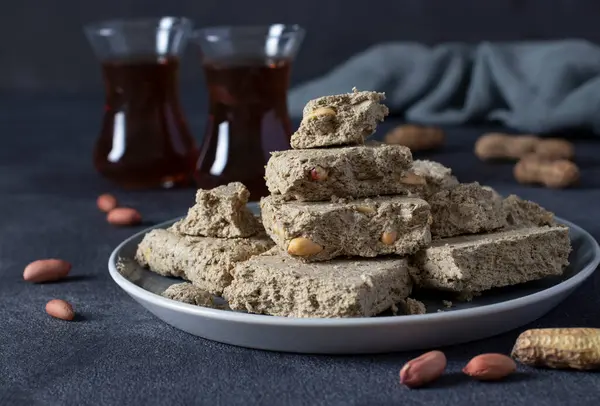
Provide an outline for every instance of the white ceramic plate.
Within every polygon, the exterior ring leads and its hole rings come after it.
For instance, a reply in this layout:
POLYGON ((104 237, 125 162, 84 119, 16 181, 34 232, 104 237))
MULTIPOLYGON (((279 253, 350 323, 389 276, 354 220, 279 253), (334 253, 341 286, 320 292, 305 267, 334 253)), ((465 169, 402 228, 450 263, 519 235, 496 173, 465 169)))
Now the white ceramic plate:
POLYGON ((469 303, 459 303, 449 309, 445 308, 440 297, 431 298, 415 296, 426 303, 429 313, 424 315, 398 316, 389 315, 370 318, 311 319, 276 317, 200 307, 171 300, 159 295, 170 285, 182 281, 155 274, 133 263, 133 258, 138 244, 146 232, 154 228, 165 228, 179 219, 175 219, 140 232, 122 242, 111 254, 108 265, 110 273, 115 282, 140 304, 166 323, 194 335, 232 345, 268 350, 303 353, 348 354, 375 353, 423 349, 466 342, 488 337, 514 329, 537 319, 561 302, 592 274, 600 262, 600 248, 592 236, 580 227, 563 220, 557 219, 570 227, 570 236, 573 248, 569 259, 571 263, 562 276, 512 287, 493 290, 469 303), (125 271, 117 271, 116 264, 119 257, 129 263, 125 271))

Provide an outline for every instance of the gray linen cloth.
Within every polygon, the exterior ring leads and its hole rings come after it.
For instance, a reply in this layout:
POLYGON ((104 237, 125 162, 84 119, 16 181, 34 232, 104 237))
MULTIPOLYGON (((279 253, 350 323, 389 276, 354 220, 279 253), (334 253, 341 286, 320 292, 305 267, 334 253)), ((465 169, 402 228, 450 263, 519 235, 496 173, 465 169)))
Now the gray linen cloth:
POLYGON ((292 89, 289 95, 290 114, 296 118, 301 117, 304 104, 309 100, 325 95, 347 93, 353 88, 386 92, 386 103, 392 114, 403 115, 408 121, 436 125, 454 125, 486 121, 497 122, 524 132, 545 133, 574 129, 591 130, 600 134, 600 47, 584 40, 505 43, 483 43, 476 45, 451 43, 430 47, 414 43, 391 43, 374 46, 353 57, 324 76, 292 89))

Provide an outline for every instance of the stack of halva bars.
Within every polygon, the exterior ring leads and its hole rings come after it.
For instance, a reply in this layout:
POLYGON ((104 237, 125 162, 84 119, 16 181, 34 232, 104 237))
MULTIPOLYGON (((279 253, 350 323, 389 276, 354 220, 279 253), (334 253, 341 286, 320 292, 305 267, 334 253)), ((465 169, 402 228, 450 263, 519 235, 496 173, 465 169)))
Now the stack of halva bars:
POLYGON ((469 299, 490 289, 523 283, 563 273, 571 248, 567 228, 554 222, 554 215, 536 204, 513 195, 503 198, 491 188, 474 183, 462 184, 452 175, 451 170, 436 162, 413 159, 410 150, 404 146, 364 143, 388 113, 382 93, 352 91, 352 93, 318 98, 307 103, 299 130, 291 138, 292 149, 273 153, 266 167, 265 179, 271 195, 260 200, 261 217, 254 216, 247 208, 248 192, 242 184, 236 183, 197 192, 196 203, 185 218, 166 230, 154 230, 148 233, 138 247, 136 258, 139 263, 162 275, 179 276, 191 282, 172 286, 164 296, 208 306, 212 295, 223 296, 231 309, 286 317, 369 317, 397 307, 405 314, 424 313, 424 306, 410 297, 414 287, 454 292, 459 299, 469 299))

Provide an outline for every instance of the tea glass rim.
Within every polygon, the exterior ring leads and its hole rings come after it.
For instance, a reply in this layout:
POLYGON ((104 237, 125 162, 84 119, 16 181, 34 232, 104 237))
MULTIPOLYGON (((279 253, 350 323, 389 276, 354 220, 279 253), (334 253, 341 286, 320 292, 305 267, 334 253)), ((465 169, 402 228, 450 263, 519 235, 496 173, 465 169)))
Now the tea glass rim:
POLYGON ((97 35, 106 36, 114 34, 113 33, 102 32, 107 29, 116 28, 117 25, 124 28, 147 28, 148 25, 155 25, 156 26, 149 28, 158 31, 168 31, 178 27, 188 28, 186 29, 191 32, 193 29, 193 20, 187 17, 180 16, 164 15, 166 16, 154 17, 118 18, 101 20, 88 23, 83 26, 85 32, 89 35, 97 35), (162 27, 157 23, 164 19, 173 19, 176 23, 174 26, 162 27))
POLYGON ((205 38, 211 35, 211 31, 217 31, 222 30, 222 33, 217 34, 213 33, 212 35, 217 36, 219 40, 224 39, 236 38, 241 36, 244 38, 286 38, 305 34, 306 30, 304 27, 298 24, 273 23, 273 24, 238 25, 228 25, 208 26, 194 29, 190 37, 191 40, 196 41, 202 38, 205 38), (292 28, 292 30, 278 34, 260 33, 258 31, 273 26, 281 26, 285 29, 292 28), (245 32, 242 34, 233 34, 227 29, 240 29, 245 32), (257 32, 251 33, 248 32, 256 30, 257 32))

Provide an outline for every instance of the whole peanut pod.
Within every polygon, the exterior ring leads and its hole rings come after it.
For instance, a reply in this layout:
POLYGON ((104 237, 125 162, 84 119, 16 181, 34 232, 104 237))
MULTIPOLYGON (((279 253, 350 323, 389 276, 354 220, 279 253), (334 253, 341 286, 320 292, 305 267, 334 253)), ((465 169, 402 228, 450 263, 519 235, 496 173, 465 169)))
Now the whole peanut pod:
POLYGON ((443 145, 445 139, 445 135, 442 129, 438 128, 408 124, 396 127, 386 134, 385 138, 385 142, 389 144, 394 144, 406 146, 413 151, 427 150, 437 148, 443 145))
POLYGON ((522 135, 518 136, 499 133, 488 133, 481 136, 475 143, 475 155, 483 160, 496 159, 518 159, 530 153, 533 153, 541 140, 533 135, 522 135))
POLYGON ((528 184, 541 184, 550 188, 564 188, 575 184, 579 179, 579 170, 576 164, 567 160, 558 160, 552 161, 539 158, 535 156, 528 156, 517 163, 514 168, 513 173, 515 178, 519 183, 528 184))
POLYGON ((512 352, 512 357, 524 364, 538 367, 561 368, 569 368, 583 370, 600 369, 600 329, 588 328, 551 328, 547 329, 533 329, 523 332, 517 339, 512 352))

